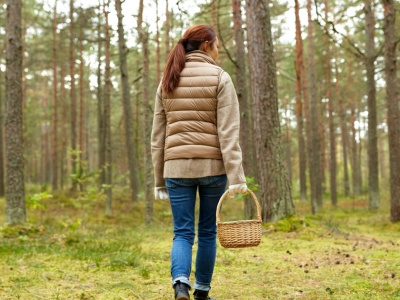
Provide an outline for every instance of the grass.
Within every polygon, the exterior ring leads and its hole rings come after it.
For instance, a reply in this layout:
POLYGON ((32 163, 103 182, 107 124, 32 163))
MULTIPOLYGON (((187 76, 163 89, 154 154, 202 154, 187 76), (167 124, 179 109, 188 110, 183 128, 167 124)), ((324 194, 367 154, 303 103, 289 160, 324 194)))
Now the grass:
MULTIPOLYGON (((129 197, 121 193, 114 197, 115 204, 113 217, 104 217, 103 199, 82 204, 64 195, 59 195, 45 201, 45 210, 31 209, 27 212, 30 220, 27 224, 14 227, 2 227, 0 233, 0 299, 148 299, 173 299, 169 270, 169 254, 172 241, 172 220, 168 201, 155 201, 153 226, 145 225, 143 219, 145 209, 143 201, 133 205, 127 202, 129 197)), ((400 299, 400 224, 390 224, 387 206, 374 213, 368 211, 365 199, 341 199, 338 207, 325 206, 317 215, 310 215, 308 203, 296 202, 297 215, 277 222, 263 225, 262 244, 258 247, 243 249, 225 249, 219 246, 211 293, 217 300, 249 299, 400 299)), ((235 218, 241 215, 241 203, 233 201, 224 205, 235 218)), ((4 198, 0 202, 0 223, 4 224, 4 198)))

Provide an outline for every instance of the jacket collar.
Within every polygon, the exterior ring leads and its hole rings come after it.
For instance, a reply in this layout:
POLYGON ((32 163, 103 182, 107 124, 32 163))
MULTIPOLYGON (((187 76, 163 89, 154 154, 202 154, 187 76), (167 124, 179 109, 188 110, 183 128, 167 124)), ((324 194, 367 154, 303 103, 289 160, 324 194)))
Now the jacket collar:
POLYGON ((186 55, 186 62, 204 62, 216 65, 215 61, 205 52, 200 50, 196 50, 192 51, 187 54, 186 55))

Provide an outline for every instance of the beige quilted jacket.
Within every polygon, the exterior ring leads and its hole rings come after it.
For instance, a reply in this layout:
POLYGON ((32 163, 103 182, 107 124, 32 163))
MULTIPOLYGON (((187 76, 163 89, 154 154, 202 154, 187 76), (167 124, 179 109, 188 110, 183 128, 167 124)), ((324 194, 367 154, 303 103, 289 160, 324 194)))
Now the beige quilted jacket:
POLYGON ((178 86, 172 94, 164 95, 160 85, 157 91, 151 141, 151 146, 155 180, 155 187, 165 186, 164 178, 196 178, 216 175, 227 174, 230 184, 246 183, 242 165, 242 155, 239 143, 239 132, 240 124, 239 107, 235 89, 229 75, 216 65, 212 58, 202 51, 193 51, 186 56, 186 63, 181 75, 178 86))

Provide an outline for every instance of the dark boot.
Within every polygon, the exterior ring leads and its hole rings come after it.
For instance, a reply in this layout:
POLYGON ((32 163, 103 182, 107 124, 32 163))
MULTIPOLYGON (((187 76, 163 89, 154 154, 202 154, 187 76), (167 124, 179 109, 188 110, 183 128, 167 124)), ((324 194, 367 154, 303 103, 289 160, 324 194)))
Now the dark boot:
POLYGON ((194 293, 194 299, 197 300, 214 300, 214 298, 212 298, 208 297, 208 295, 209 291, 195 290, 194 293))
POLYGON ((189 286, 183 283, 179 282, 178 282, 174 285, 175 295, 175 300, 190 300, 189 291, 189 286))

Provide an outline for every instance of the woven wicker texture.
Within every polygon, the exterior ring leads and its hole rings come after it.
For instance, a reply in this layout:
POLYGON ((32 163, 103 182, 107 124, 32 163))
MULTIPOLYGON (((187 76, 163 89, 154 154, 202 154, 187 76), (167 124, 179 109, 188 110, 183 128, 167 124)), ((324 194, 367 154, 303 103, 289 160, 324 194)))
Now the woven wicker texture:
POLYGON ((216 216, 218 231, 218 237, 221 245, 226 248, 240 248, 256 246, 260 245, 261 239, 261 227, 262 229, 261 209, 258 201, 256 197, 252 191, 248 189, 247 191, 251 196, 257 208, 257 220, 242 220, 226 222, 221 222, 220 215, 221 207, 222 203, 228 195, 228 191, 225 192, 220 199, 217 208, 216 216))

